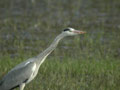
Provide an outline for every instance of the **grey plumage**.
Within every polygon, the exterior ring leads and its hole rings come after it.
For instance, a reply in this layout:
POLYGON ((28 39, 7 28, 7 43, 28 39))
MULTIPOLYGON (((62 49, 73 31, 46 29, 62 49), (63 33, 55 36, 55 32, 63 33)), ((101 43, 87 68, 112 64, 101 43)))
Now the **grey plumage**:
POLYGON ((36 64, 33 62, 31 62, 29 63, 23 67, 19 68, 15 70, 13 70, 10 72, 2 79, 3 83, 1 84, 3 84, 0 89, 1 90, 8 90, 13 88, 19 86, 20 83, 27 83, 27 82, 33 73, 31 73, 32 71, 32 67, 36 64))
POLYGON ((38 72, 39 68, 46 58, 56 47, 59 41, 66 36, 71 36, 79 34, 82 34, 86 32, 74 30, 73 28, 68 28, 68 30, 66 30, 56 37, 52 44, 44 51, 35 57, 31 58, 26 61, 25 61, 18 65, 10 71, 9 70, 8 74, 5 75, 0 82, 0 90, 12 90, 17 87, 20 87, 20 90, 23 90, 26 84, 33 80, 36 76, 38 72))

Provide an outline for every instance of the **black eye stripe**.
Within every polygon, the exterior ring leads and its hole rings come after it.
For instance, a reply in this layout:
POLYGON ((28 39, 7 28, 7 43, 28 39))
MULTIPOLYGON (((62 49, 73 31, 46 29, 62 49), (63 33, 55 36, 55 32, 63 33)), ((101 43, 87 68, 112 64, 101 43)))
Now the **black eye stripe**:
POLYGON ((62 31, 71 31, 69 29, 65 29, 62 31))

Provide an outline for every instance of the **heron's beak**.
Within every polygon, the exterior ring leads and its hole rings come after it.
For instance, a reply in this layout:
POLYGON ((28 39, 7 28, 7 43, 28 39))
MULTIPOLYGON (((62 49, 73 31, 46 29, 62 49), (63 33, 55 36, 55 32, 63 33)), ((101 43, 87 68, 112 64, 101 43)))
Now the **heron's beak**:
POLYGON ((85 34, 87 32, 83 31, 75 30, 72 32, 79 34, 85 34))

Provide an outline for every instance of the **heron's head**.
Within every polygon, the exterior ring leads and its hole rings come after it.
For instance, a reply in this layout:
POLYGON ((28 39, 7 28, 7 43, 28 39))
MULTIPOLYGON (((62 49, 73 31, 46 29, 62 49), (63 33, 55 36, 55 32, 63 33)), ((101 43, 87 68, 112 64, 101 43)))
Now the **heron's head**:
POLYGON ((66 34, 68 36, 72 36, 80 34, 83 34, 87 32, 84 31, 76 30, 73 28, 68 28, 64 29, 62 33, 66 34))

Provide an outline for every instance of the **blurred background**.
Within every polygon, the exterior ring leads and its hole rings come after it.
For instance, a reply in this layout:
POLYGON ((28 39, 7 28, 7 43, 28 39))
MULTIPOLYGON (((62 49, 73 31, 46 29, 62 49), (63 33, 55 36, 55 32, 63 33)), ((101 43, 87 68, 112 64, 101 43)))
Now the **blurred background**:
POLYGON ((48 77, 48 75, 52 75, 57 76, 59 72, 63 73, 63 77, 67 73, 67 69, 63 69, 62 67, 69 68, 68 71, 70 78, 69 77, 70 82, 66 84, 61 80, 61 86, 54 84, 60 79, 56 78, 52 84, 54 86, 52 87, 49 81, 50 78, 41 85, 39 85, 40 79, 34 82, 34 87, 30 85, 26 90, 32 87, 32 90, 37 90, 38 86, 40 90, 95 90, 101 87, 100 90, 118 90, 120 87, 117 83, 120 83, 120 69, 117 67, 120 67, 120 0, 0 0, 0 68, 1 68, 0 72, 2 72, 0 75, 1 77, 11 68, 20 62, 31 57, 35 56, 42 51, 47 48, 58 34, 62 32, 62 30, 68 27, 71 27, 79 30, 83 30, 87 32, 87 34, 74 37, 68 37, 61 41, 56 50, 51 54, 46 62, 41 68, 40 74, 41 78, 41 84, 42 80, 48 77), (100 73, 94 75, 91 73, 97 66, 99 67, 95 71, 100 73), (83 66, 80 67, 80 63, 77 63, 76 68, 74 68, 75 62, 83 62, 83 66), (54 72, 55 67, 59 68, 56 74, 54 72), (77 84, 73 84, 78 80, 78 77, 81 77, 77 84), (49 68, 54 74, 50 74, 52 73, 46 68, 49 68), (83 73, 90 72, 81 76, 79 76, 83 73), (84 71, 79 73, 79 69, 84 71), (71 74, 76 72, 75 76, 71 74), (90 82, 95 80, 94 84, 90 82), (97 79, 94 79, 95 75, 97 79), (87 78, 93 78, 88 80, 87 78), (103 81, 100 81, 102 77, 103 81), (87 69, 91 68, 90 71, 87 69), (35 87, 37 83, 39 84, 35 87), (50 64, 48 63, 53 62, 50 64), (104 73, 109 72, 106 74, 104 73), (104 84, 100 83, 103 82, 104 84), (51 70, 50 68, 51 64, 51 70), (100 62, 100 67, 99 65, 100 62))
POLYGON ((35 55, 37 54, 48 46, 53 40, 64 28, 71 27, 82 30, 87 31, 87 35, 82 35, 79 37, 74 38, 66 40, 63 40, 60 45, 57 49, 59 52, 54 51, 55 56, 64 56, 61 54, 66 54, 72 57, 75 57, 79 55, 84 58, 95 58, 93 57, 105 58, 109 57, 114 58, 120 58, 120 42, 119 44, 120 36, 120 1, 118 0, 110 0, 112 1, 106 0, 107 1, 102 0, 98 1, 99 0, 88 1, 90 0, 79 0, 75 1, 71 0, 57 0, 59 1, 53 0, 54 1, 46 0, 1 0, 0 3, 0 51, 2 56, 7 54, 11 56, 12 57, 21 56, 19 55, 25 53, 25 55, 30 54, 35 55))

